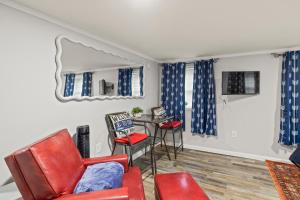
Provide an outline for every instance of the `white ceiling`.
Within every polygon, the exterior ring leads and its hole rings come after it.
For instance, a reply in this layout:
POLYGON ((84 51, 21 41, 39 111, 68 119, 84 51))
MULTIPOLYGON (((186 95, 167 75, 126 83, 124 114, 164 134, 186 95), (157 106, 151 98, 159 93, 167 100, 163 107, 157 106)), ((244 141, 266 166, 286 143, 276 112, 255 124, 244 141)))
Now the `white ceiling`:
POLYGON ((83 29, 104 39, 129 48, 158 60, 162 60, 235 53, 292 47, 300 45, 300 0, 294 0, 14 0, 17 2, 42 12, 74 26, 83 29))

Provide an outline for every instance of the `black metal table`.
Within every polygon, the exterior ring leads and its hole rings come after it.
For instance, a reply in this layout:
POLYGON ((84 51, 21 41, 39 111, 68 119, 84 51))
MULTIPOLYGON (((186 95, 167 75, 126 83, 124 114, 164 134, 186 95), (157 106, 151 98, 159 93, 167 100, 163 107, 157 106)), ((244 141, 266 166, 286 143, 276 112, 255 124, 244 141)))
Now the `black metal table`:
MULTIPOLYGON (((163 142, 166 149, 167 157, 168 155, 169 160, 171 160, 168 148, 166 144, 165 138, 166 134, 165 133, 163 137, 161 131, 161 138, 157 137, 158 131, 160 124, 173 118, 174 117, 156 117, 150 114, 144 114, 140 117, 136 117, 132 119, 135 125, 144 126, 145 128, 145 133, 147 133, 147 129, 150 134, 150 136, 148 136, 152 138, 152 145, 151 154, 155 153, 154 149, 155 145, 159 143, 160 142, 162 147, 162 142, 163 142), (154 135, 152 135, 152 133, 150 129, 147 125, 147 124, 151 124, 154 125, 155 129, 154 131, 154 135)), ((154 164, 154 170, 156 174, 156 171, 157 173, 155 156, 152 156, 154 160, 152 161, 154 164)))

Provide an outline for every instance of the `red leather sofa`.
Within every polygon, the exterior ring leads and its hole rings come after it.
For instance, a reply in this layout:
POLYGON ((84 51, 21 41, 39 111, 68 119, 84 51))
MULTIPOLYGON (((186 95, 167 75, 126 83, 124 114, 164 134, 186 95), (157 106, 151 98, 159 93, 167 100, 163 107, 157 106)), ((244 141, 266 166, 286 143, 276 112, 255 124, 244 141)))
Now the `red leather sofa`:
POLYGON ((103 157, 83 159, 80 155, 67 129, 63 129, 33 144, 19 150, 6 157, 5 160, 9 168, 18 188, 20 191, 24 200, 44 200, 48 199, 67 200, 105 200, 121 200, 125 199, 136 200, 144 200, 145 198, 143 184, 141 177, 141 173, 138 167, 128 167, 128 155, 119 155, 103 157), (125 171, 122 188, 92 192, 78 194, 78 195, 71 193, 88 165, 99 163, 107 162, 110 161, 115 161, 121 163, 124 167, 125 171))

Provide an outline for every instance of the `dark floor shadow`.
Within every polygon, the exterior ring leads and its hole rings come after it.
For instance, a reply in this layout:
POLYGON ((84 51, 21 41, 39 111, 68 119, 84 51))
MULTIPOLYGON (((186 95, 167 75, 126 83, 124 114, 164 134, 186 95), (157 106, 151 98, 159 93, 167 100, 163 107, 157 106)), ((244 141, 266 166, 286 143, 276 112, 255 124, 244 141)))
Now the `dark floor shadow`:
MULTIPOLYGON (((146 152, 146 155, 144 154, 140 156, 134 160, 134 165, 138 166, 141 170, 142 173, 146 173, 147 171, 151 170, 151 155, 150 150, 146 152)), ((164 147, 162 149, 158 144, 155 148, 155 156, 156 162, 164 156, 166 156, 166 153, 164 147)), ((170 152, 171 150, 172 146, 168 146, 169 150, 170 152)))

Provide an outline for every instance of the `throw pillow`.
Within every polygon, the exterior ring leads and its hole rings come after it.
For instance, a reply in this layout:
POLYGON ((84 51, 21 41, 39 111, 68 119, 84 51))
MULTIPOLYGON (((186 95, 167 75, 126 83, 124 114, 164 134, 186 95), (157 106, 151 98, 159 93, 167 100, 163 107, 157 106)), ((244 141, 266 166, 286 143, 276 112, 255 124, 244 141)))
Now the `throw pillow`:
POLYGON ((101 190, 118 188, 122 186, 122 182, 124 173, 124 167, 120 163, 114 162, 108 162, 106 163, 100 163, 88 166, 80 180, 77 184, 73 192, 76 194, 84 192, 89 192, 101 190))
MULTIPOLYGON (((161 106, 152 110, 154 111, 153 112, 154 118, 162 118, 166 117, 166 113, 165 109, 161 106)), ((166 121, 168 120, 164 121, 158 125, 161 127, 165 122, 168 122, 166 121)))
POLYGON ((129 113, 125 112, 124 113, 114 114, 110 115, 110 118, 113 125, 114 131, 115 129, 116 136, 117 138, 121 138, 127 136, 122 132, 124 132, 128 135, 129 135, 133 132, 134 128, 133 122, 131 117, 129 113))

